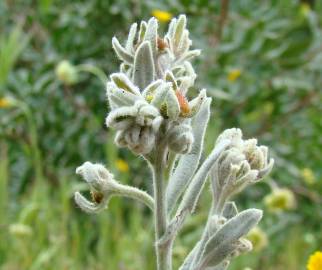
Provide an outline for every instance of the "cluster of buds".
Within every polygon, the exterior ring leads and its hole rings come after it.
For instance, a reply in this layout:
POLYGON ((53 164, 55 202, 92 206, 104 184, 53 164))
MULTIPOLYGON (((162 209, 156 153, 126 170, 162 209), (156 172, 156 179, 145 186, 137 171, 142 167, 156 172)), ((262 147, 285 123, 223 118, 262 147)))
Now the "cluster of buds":
POLYGON ((242 133, 240 129, 233 128, 224 131, 217 139, 216 144, 220 144, 221 141, 229 139, 231 142, 230 146, 226 150, 222 152, 218 160, 212 170, 212 183, 214 194, 214 196, 225 196, 226 199, 239 192, 250 184, 255 183, 267 175, 272 169, 274 162, 272 158, 268 160, 268 148, 265 146, 257 146, 257 139, 242 140, 242 133))
POLYGON ((110 76, 110 80, 107 84, 107 95, 111 110, 106 119, 106 125, 117 130, 115 141, 118 146, 127 147, 135 153, 145 155, 153 150, 159 138, 165 138, 169 149, 177 153, 185 154, 189 152, 194 139, 191 131, 190 120, 198 111, 206 98, 205 90, 200 91, 199 95, 189 102, 186 97, 188 90, 194 83, 196 76, 189 60, 200 54, 200 50, 190 50, 191 42, 186 25, 186 18, 183 14, 177 19, 172 20, 166 35, 162 38, 158 35, 158 21, 153 17, 147 22, 141 22, 139 31, 137 23, 131 26, 126 43, 123 47, 115 36, 112 41, 113 48, 122 62, 119 73, 115 73, 110 76))
POLYGON ((145 192, 137 188, 121 184, 115 180, 113 175, 101 164, 94 164, 90 162, 86 162, 76 169, 76 173, 83 177, 88 184, 89 185, 92 198, 91 202, 78 192, 75 193, 75 200, 78 206, 84 211, 90 213, 96 213, 106 208, 109 200, 113 196, 121 196, 131 198, 139 201, 145 204, 152 209, 154 208, 154 201, 152 197, 145 192))

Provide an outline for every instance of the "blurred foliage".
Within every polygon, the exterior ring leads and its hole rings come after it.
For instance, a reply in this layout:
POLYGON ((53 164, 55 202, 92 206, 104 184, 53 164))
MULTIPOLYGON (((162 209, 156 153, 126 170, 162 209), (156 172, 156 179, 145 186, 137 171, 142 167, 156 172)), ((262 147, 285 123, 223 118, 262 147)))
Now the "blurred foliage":
MULTIPOLYGON (((322 169, 321 165, 322 147, 322 2, 290 0, 240 1, 177 0, 157 1, 115 0, 67 1, 55 0, 2 0, 0 4, 0 209, 0 265, 3 270, 33 269, 154 269, 151 216, 143 207, 126 200, 114 199, 105 213, 89 217, 75 208, 72 198, 73 190, 84 187, 74 175, 74 169, 86 160, 105 162, 120 180, 150 190, 149 175, 146 167, 129 152, 114 148, 112 132, 103 127, 107 109, 104 87, 95 74, 102 78, 101 70, 108 74, 116 70, 118 62, 111 49, 111 36, 124 37, 131 22, 149 18, 154 9, 163 10, 175 15, 186 12, 195 48, 202 48, 203 53, 196 65, 198 87, 206 87, 213 100, 213 115, 208 132, 207 146, 212 145, 217 134, 225 128, 239 126, 248 137, 258 137, 261 144, 269 145, 277 164, 268 183, 288 188, 296 194, 297 206, 295 210, 278 214, 266 214, 261 227, 268 235, 269 244, 264 250, 241 257, 231 268, 251 267, 255 269, 303 269, 310 252, 322 248, 321 225, 322 169), (79 69, 78 83, 64 86, 55 76, 55 66, 65 58, 79 69), (119 159, 128 161, 129 169, 121 173, 119 159)), ((206 209, 209 205, 209 195, 206 191, 199 205, 199 215, 192 217, 175 247, 176 265, 181 261, 201 232, 200 224, 206 217, 206 209)), ((261 184, 250 189, 238 198, 243 206, 264 207, 262 198, 271 191, 269 185, 261 184)))

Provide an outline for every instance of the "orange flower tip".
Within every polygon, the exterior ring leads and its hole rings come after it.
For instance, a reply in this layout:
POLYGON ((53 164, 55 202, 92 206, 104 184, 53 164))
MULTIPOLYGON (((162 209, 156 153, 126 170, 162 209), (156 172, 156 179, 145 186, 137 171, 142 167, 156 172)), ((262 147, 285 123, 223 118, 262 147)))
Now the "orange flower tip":
POLYGON ((160 51, 166 50, 164 49, 168 47, 168 46, 164 39, 163 39, 159 37, 157 39, 157 46, 160 51))
POLYGON ((189 104, 186 98, 179 89, 175 93, 179 103, 180 107, 180 108, 182 115, 188 115, 191 111, 190 106, 189 108, 189 104))

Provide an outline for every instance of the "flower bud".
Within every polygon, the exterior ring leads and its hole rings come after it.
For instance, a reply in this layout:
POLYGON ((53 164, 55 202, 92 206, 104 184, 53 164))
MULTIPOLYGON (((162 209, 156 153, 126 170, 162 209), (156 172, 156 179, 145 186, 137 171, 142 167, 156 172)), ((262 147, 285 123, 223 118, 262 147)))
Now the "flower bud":
POLYGON ((215 144, 217 145, 222 141, 227 139, 231 141, 231 147, 241 147, 243 141, 242 138, 242 133, 240 129, 234 128, 230 128, 232 129, 227 129, 219 135, 217 139, 215 144))
POLYGON ((215 187, 214 191, 223 188, 225 189, 225 196, 230 196, 239 192, 246 186, 259 180, 269 173, 272 168, 274 162, 273 158, 268 161, 268 148, 264 146, 257 146, 257 139, 243 140, 242 137, 242 133, 240 129, 226 129, 218 138, 216 142, 216 145, 220 144, 223 140, 228 140, 231 142, 229 148, 223 152, 222 152, 213 169, 213 187, 215 187))
POLYGON ((243 149, 244 147, 243 152, 245 155, 252 169, 255 169, 260 170, 266 165, 267 157, 267 151, 268 153, 267 147, 263 146, 257 146, 257 140, 255 139, 250 139, 245 141, 244 140, 243 149))
POLYGON ((106 125, 114 128, 118 130, 115 139, 116 144, 121 147, 127 147, 137 154, 146 154, 150 152, 155 145, 155 138, 163 119, 156 108, 143 100, 139 100, 132 106, 124 106, 116 109, 111 112, 106 119, 106 125))
POLYGON ((71 85, 76 83, 77 81, 77 69, 71 63, 66 60, 62 60, 57 66, 55 70, 57 78, 62 82, 67 85, 71 85))
POLYGON ((178 124, 171 127, 168 133, 168 145, 171 150, 177 153, 185 154, 190 152, 194 140, 193 133, 192 134, 191 126, 187 124, 178 124))
POLYGON ((267 235, 262 229, 257 226, 258 227, 254 227, 249 233, 248 232, 247 239, 250 240, 253 246, 253 248, 255 251, 259 251, 266 247, 268 243, 268 239, 267 235))
POLYGON ((225 217, 217 215, 213 215, 212 217, 211 215, 209 222, 209 226, 208 230, 209 236, 213 235, 224 225, 227 220, 225 217))
POLYGON ((252 242, 246 239, 246 238, 242 238, 238 240, 236 244, 236 249, 233 255, 234 255, 233 257, 239 256, 241 254, 246 253, 252 250, 253 248, 252 242))
POLYGON ((272 193, 264 197, 264 202, 269 211, 274 212, 280 212, 284 210, 290 210, 295 208, 296 204, 295 197, 292 191, 286 188, 277 188, 272 191, 272 193))
POLYGON ((114 179, 113 176, 103 165, 99 164, 94 164, 89 162, 85 162, 83 165, 79 166, 76 170, 76 174, 77 174, 81 175, 84 179, 90 186, 90 187, 96 191, 103 192, 105 192, 114 188, 117 183, 114 179))
POLYGON ((155 145, 155 134, 152 127, 142 127, 138 125, 134 125, 126 130, 121 130, 116 133, 115 142, 119 147, 127 147, 132 151, 137 154, 146 154, 150 152, 153 148, 155 145))
POLYGON ((234 184, 232 183, 236 181, 236 176, 239 171, 240 171, 242 164, 242 163, 245 159, 244 153, 243 155, 238 148, 232 148, 223 152, 220 157, 216 163, 214 167, 215 173, 217 180, 219 186, 223 186, 227 184, 234 184))

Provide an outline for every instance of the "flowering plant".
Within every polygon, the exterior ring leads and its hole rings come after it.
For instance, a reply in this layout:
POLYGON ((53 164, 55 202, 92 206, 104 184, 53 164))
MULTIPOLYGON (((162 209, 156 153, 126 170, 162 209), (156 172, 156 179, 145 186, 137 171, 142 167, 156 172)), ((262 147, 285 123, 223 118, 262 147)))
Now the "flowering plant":
POLYGON ((243 140, 241 130, 235 128, 226 130, 218 137, 211 152, 202 163, 201 157, 206 129, 210 115, 211 98, 207 97, 206 90, 201 90, 196 98, 188 101, 187 94, 197 77, 189 60, 199 55, 200 51, 190 49, 192 43, 189 37, 189 32, 186 28, 186 16, 182 15, 171 21, 168 31, 164 37, 158 36, 158 19, 152 18, 147 22, 142 21, 139 27, 136 23, 131 26, 127 40, 123 47, 115 36, 112 41, 114 50, 121 61, 120 71, 111 75, 107 83, 107 96, 111 110, 106 119, 106 125, 116 130, 115 142, 120 147, 126 147, 136 154, 142 156, 150 166, 153 178, 154 193, 151 195, 137 188, 120 184, 104 166, 87 162, 77 168, 76 173, 81 175, 90 186, 93 201, 88 200, 79 193, 75 193, 75 199, 80 208, 89 213, 95 213, 104 209, 112 196, 124 196, 138 200, 145 204, 153 211, 155 219, 155 245, 158 270, 172 270, 172 249, 175 239, 189 215, 194 213, 198 200, 208 178, 212 188, 213 200, 202 236, 181 265, 180 270, 200 270, 205 269, 222 270, 228 267, 230 260, 242 253, 251 250, 252 245, 244 236, 258 223, 262 216, 262 211, 257 209, 249 209, 239 212, 231 199, 249 185, 259 181, 269 173, 273 165, 273 159, 268 159, 268 147, 258 146, 256 139, 243 140))

